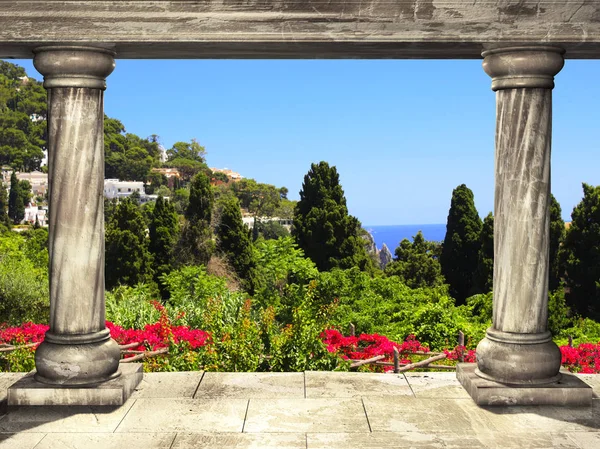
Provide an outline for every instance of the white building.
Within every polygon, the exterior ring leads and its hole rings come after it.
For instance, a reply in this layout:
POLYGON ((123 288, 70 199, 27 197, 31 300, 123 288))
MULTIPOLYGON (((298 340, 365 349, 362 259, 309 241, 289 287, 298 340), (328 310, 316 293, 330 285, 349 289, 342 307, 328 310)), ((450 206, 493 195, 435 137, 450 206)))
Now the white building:
POLYGON ((144 183, 140 181, 121 181, 117 179, 104 179, 104 196, 109 199, 130 197, 135 191, 139 193, 141 198, 146 196, 144 189, 144 183))
POLYGON ((25 214, 22 223, 28 223, 32 225, 35 224, 36 218, 41 227, 47 227, 48 211, 47 205, 41 208, 34 203, 30 203, 25 209, 25 214))

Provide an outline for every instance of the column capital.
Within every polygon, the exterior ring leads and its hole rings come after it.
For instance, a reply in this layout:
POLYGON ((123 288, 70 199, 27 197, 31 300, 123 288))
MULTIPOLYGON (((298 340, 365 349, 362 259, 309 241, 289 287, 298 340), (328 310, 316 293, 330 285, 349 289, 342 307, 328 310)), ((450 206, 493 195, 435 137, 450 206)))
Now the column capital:
POLYGON ((92 88, 106 90, 106 78, 111 74, 115 67, 115 52, 104 48, 83 46, 46 46, 33 49, 34 57, 33 62, 35 67, 44 77, 44 87, 48 89, 58 87, 92 88))
POLYGON ((497 48, 485 51, 481 54, 484 58, 483 67, 486 73, 492 77, 492 91, 505 89, 524 88, 543 88, 552 89, 554 85, 554 77, 564 66, 564 56, 565 50, 559 47, 545 46, 520 46, 518 47, 511 47, 497 48))

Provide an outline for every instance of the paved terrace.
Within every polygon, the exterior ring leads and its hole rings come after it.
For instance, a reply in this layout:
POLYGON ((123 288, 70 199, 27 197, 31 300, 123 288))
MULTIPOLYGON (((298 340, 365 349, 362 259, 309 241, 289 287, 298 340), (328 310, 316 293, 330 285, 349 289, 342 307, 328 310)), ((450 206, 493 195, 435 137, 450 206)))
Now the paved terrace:
MULTIPOLYGON (((0 449, 33 449, 82 448, 88 449, 139 448, 149 449, 160 448, 276 448, 280 449, 321 448, 333 449, 364 448, 541 448, 600 449, 600 375, 579 375, 595 392, 592 407, 574 408, 546 406, 478 407, 458 383, 453 372, 388 374, 317 372, 293 373, 244 373, 176 372, 144 374, 144 379, 130 399, 119 408, 85 407, 23 407, 7 412, 4 406, 0 420, 0 449)), ((2 373, 0 377, 0 394, 5 396, 7 387, 24 375, 20 373, 2 373)))

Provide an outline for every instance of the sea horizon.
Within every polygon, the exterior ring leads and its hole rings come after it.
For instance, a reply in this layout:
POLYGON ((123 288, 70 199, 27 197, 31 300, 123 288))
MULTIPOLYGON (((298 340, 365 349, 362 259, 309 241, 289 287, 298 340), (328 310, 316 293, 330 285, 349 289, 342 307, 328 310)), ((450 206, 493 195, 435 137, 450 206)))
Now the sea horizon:
POLYGON ((362 227, 372 235, 378 249, 382 249, 384 242, 393 255, 395 249, 403 239, 407 239, 411 241, 416 234, 421 231, 425 239, 431 241, 443 241, 446 233, 446 223, 439 224, 419 224, 397 225, 365 225, 362 227))

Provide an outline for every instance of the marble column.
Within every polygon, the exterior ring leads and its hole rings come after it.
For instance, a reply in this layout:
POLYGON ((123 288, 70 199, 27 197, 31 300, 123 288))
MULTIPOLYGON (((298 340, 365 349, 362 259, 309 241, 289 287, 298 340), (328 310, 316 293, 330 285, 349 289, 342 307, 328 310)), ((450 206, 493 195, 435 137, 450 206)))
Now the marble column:
POLYGON ((552 93, 555 76, 564 66, 563 49, 549 46, 529 46, 492 49, 484 52, 483 68, 492 78, 492 90, 496 91, 495 207, 494 234, 494 285, 493 324, 477 348, 477 376, 510 385, 541 385, 556 382, 560 377, 561 354, 547 329, 548 311, 550 169, 552 93))
POLYGON ((106 87, 105 79, 114 69, 114 52, 101 48, 73 46, 51 46, 34 49, 34 66, 43 76, 48 95, 49 232, 50 328, 35 354, 36 372, 35 379, 40 382, 61 386, 94 385, 119 376, 119 349, 105 325, 104 270, 104 219, 103 215, 104 145, 103 125, 104 119, 103 92, 106 87))

